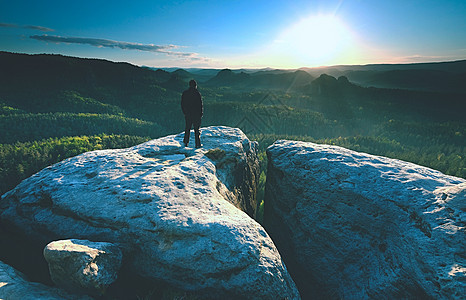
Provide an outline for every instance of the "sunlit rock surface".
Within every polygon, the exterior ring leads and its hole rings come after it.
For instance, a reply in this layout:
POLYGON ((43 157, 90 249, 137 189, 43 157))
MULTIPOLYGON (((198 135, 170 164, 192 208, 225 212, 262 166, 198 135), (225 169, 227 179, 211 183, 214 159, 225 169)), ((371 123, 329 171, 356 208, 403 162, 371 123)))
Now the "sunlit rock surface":
POLYGON ((0 220, 3 224, 45 244, 53 240, 73 238, 116 243, 123 251, 125 269, 150 279, 161 280, 180 288, 224 296, 264 299, 299 298, 298 293, 272 241, 263 228, 239 208, 253 215, 256 207, 255 190, 258 177, 257 143, 249 141, 240 130, 226 127, 201 128, 203 148, 197 149, 183 147, 183 134, 156 139, 128 149, 93 151, 67 160, 45 169, 22 182, 18 187, 4 195, 0 203, 0 220))
POLYGON ((44 256, 49 266, 51 278, 56 285, 71 292, 81 294, 85 293, 97 296, 104 294, 108 286, 115 282, 117 278, 117 274, 121 266, 122 258, 121 250, 115 245, 111 243, 97 242, 93 242, 85 240, 78 240, 73 239, 50 242, 44 249, 44 256))
POLYGON ((280 251, 300 291, 303 298, 384 299, 463 299, 466 294, 466 198, 466 180, 445 175, 437 171, 402 161, 355 152, 340 147, 292 141, 278 141, 268 149, 269 163, 266 190, 265 216, 266 228, 280 251))
POLYGON ((22 273, 10 266, 0 261, 0 299, 13 300, 61 300, 65 299, 74 300, 81 300, 92 299, 82 295, 79 296, 70 294, 56 288, 52 288, 42 284, 28 281, 22 273))

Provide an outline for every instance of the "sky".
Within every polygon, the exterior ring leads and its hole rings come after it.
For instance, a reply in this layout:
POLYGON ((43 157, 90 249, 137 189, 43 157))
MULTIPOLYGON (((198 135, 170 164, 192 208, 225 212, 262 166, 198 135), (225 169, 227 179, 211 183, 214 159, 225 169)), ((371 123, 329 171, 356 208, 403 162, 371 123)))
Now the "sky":
POLYGON ((303 67, 388 63, 408 63, 448 61, 466 59, 466 0, 460 0, 317 0, 269 1, 255 0, 159 1, 155 0, 127 1, 86 1, 38 1, 0 0, 0 51, 34 54, 45 53, 128 62, 133 64, 153 67, 246 68, 274 68, 291 69, 303 67))

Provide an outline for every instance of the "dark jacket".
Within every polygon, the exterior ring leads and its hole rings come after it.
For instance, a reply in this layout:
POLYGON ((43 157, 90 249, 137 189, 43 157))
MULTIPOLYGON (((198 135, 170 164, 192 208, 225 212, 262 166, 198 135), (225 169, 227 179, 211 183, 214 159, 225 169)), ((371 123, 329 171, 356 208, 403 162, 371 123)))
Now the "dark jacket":
POLYGON ((189 89, 184 91, 182 95, 181 103, 181 107, 184 115, 189 117, 196 118, 201 118, 203 115, 203 104, 202 97, 198 90, 196 88, 190 87, 189 89))

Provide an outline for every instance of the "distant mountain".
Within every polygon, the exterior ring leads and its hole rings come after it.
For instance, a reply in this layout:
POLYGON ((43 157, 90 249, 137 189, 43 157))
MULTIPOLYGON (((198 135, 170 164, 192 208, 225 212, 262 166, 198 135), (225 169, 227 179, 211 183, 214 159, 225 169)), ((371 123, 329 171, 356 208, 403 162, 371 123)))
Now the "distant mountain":
POLYGON ((462 73, 466 72, 466 60, 460 60, 456 61, 445 62, 423 63, 397 64, 379 64, 357 65, 340 65, 324 67, 310 68, 304 67, 300 69, 307 71, 312 74, 325 72, 331 74, 336 71, 336 72, 359 71, 381 71, 404 70, 431 70, 444 71, 454 73, 462 73))
MULTIPOLYGON (((0 52, 0 95, 4 101, 22 94, 32 93, 37 96, 69 90, 76 91, 93 98, 104 101, 111 102, 110 104, 118 104, 118 98, 123 95, 137 94, 142 87, 151 87, 156 91, 158 86, 166 80, 168 76, 164 71, 155 71, 125 63, 119 63, 97 59, 89 59, 43 54, 39 55, 17 54, 6 52, 0 52), (114 97, 102 97, 105 89, 112 89, 114 97)), ((22 97, 25 102, 31 101, 22 97)))
POLYGON ((172 74, 178 76, 180 78, 186 79, 189 80, 193 78, 193 74, 183 69, 178 69, 174 71, 173 70, 172 74))
POLYGON ((371 76, 367 76, 358 80, 358 75, 354 76, 351 71, 345 74, 354 81, 369 86, 392 88, 398 88, 414 90, 436 91, 449 92, 466 93, 466 89, 464 85, 466 78, 466 73, 454 73, 445 71, 429 69, 414 69, 410 70, 395 70, 380 72, 373 72, 371 76))
POLYGON ((238 89, 269 89, 292 90, 308 83, 322 74, 326 74, 336 77, 345 76, 350 81, 366 87, 373 87, 401 89, 466 94, 466 87, 463 83, 466 79, 466 59, 457 61, 432 63, 351 65, 342 65, 313 68, 301 68, 297 70, 288 70, 267 68, 261 69, 206 69, 190 68, 186 69, 172 68, 163 68, 168 72, 172 73, 179 72, 184 79, 192 78, 209 87, 223 86, 238 89), (304 70, 309 76, 303 74, 304 70))
POLYGON ((359 89, 359 87, 353 84, 351 84, 347 78, 341 75, 338 79, 332 76, 325 74, 319 75, 319 77, 303 87, 303 92, 313 95, 336 96, 343 96, 345 91, 346 93, 348 89, 356 90, 354 89, 359 89))
MULTIPOLYGON (((212 73, 213 69, 196 70, 196 74, 183 69, 177 69, 170 72, 161 69, 153 70, 128 64, 94 59, 86 59, 56 55, 31 55, 0 52, 0 102, 14 110, 22 110, 26 112, 67 112, 104 113, 128 116, 160 121, 161 115, 157 112, 170 110, 178 111, 180 93, 186 88, 189 80, 212 73)), ((343 100, 357 103, 364 101, 384 106, 396 102, 397 110, 409 106, 410 110, 428 110, 433 114, 438 111, 440 116, 451 116, 457 119, 465 104, 465 72, 461 72, 466 65, 466 61, 445 63, 397 65, 338 66, 326 68, 294 70, 262 70, 251 73, 228 69, 221 70, 204 82, 199 82, 206 101, 236 101, 242 93, 248 94, 255 91, 300 92, 311 96, 314 103, 320 102, 325 112, 325 107, 344 107, 343 100), (222 87, 227 87, 228 95, 221 91, 221 98, 217 98, 222 87), (318 74, 324 71, 329 71, 327 75, 318 74), (379 89, 364 88, 371 86, 379 89), (313 76, 309 72, 320 75, 313 76)), ((307 107, 306 102, 296 100, 295 104, 301 107, 307 107)), ((168 115, 165 120, 170 124, 168 115)))
POLYGON ((161 71, 165 72, 169 74, 176 73, 180 73, 181 77, 188 80, 193 79, 194 79, 199 82, 204 82, 210 79, 216 75, 219 71, 221 69, 207 69, 189 68, 185 69, 176 67, 172 68, 162 68, 144 67, 155 71, 161 71))
POLYGON ((211 87, 215 86, 219 87, 222 86, 235 88, 241 90, 245 89, 252 90, 262 89, 279 90, 288 90, 297 88, 309 84, 314 78, 305 71, 299 70, 293 72, 287 71, 278 72, 276 71, 261 71, 249 74, 244 72, 236 73, 229 69, 223 69, 216 76, 206 82, 205 85, 211 87))
POLYGON ((466 102, 464 97, 460 94, 444 93, 439 91, 433 92, 402 89, 363 87, 357 84, 350 82, 346 76, 341 76, 337 78, 326 74, 323 74, 307 85, 302 87, 300 91, 307 95, 311 96, 312 101, 309 106, 335 118, 352 118, 358 113, 355 108, 365 111, 365 117, 370 118, 369 111, 372 111, 374 116, 378 116, 382 112, 386 115, 408 116, 409 119, 413 119, 419 116, 427 117, 433 120, 451 120, 460 121, 464 119, 464 112, 466 109, 466 102))
POLYGON ((220 87, 225 86, 238 88, 245 87, 250 85, 250 75, 243 72, 239 73, 235 73, 230 69, 225 69, 218 72, 217 75, 206 82, 205 85, 211 87, 217 86, 220 87))
POLYGON ((170 79, 171 75, 171 73, 161 69, 157 69, 156 71, 155 69, 156 76, 160 82, 168 81, 170 79))
POLYGON ((265 69, 261 70, 255 70, 257 71, 252 73, 253 76, 257 75, 270 74, 278 74, 291 73, 298 70, 292 69, 294 70, 290 70, 286 69, 287 70, 281 69, 265 69))
POLYGON ((317 68, 303 68, 301 69, 315 76, 325 73, 336 77, 345 76, 351 81, 366 86, 427 91, 446 92, 466 94, 466 87, 464 83, 466 79, 466 60, 459 61, 432 63, 402 64, 384 64, 336 66, 317 68))
MULTIPOLYGON (((281 72, 289 72, 289 70, 282 70, 270 68, 252 69, 247 68, 244 68, 240 69, 230 69, 235 73, 240 73, 242 72, 247 73, 268 72, 272 72, 276 71, 281 72)), ((185 70, 193 74, 200 75, 200 74, 205 75, 209 75, 213 77, 222 69, 211 69, 191 68, 185 68, 185 70)), ((176 68, 172 70, 172 71, 177 69, 176 68)))
POLYGON ((179 104, 179 85, 188 86, 178 79, 172 79, 172 74, 162 70, 155 71, 125 63, 117 63, 105 60, 76 58, 59 55, 31 55, 0 52, 0 102, 9 107, 31 113, 39 113, 62 112, 111 114, 142 118, 153 121, 156 119, 164 122, 165 115, 155 113, 172 107, 177 110, 179 104))

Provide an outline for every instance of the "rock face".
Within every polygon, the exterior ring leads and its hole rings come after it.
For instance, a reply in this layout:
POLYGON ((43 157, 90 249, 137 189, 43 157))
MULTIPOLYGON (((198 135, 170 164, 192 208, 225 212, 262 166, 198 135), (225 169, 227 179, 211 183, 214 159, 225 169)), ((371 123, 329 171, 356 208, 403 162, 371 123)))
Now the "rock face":
POLYGON ((204 147, 199 149, 183 148, 182 134, 156 139, 128 149, 94 151, 71 158, 43 170, 24 181, 13 190, 4 195, 0 203, 0 219, 1 225, 18 231, 32 239, 36 238, 45 245, 52 240, 73 238, 116 243, 122 249, 124 258, 123 269, 153 280, 161 280, 180 288, 220 295, 261 299, 299 298, 299 294, 272 241, 263 228, 238 207, 253 215, 256 207, 254 196, 258 174, 257 143, 250 142, 240 130, 226 127, 203 128, 201 137, 204 147))
POLYGON ((74 293, 85 293, 97 296, 103 295, 107 287, 117 279, 117 274, 121 266, 122 258, 122 254, 119 248, 115 245, 111 243, 95 242, 84 240, 74 240, 62 240, 49 243, 44 249, 44 256, 49 265, 50 274, 54 283, 58 286, 74 293))
POLYGON ((466 180, 445 175, 437 171, 402 161, 355 152, 340 147, 290 141, 278 141, 267 149, 269 161, 265 200, 265 225, 285 260, 303 298, 333 298, 356 299, 376 298, 389 299, 461 299, 466 295, 466 180))
POLYGON ((82 299, 92 299, 85 296, 78 296, 70 294, 56 288, 52 288, 42 284, 27 281, 22 273, 16 270, 10 266, 0 261, 0 299, 17 300, 54 300, 73 299, 77 300, 82 299))

